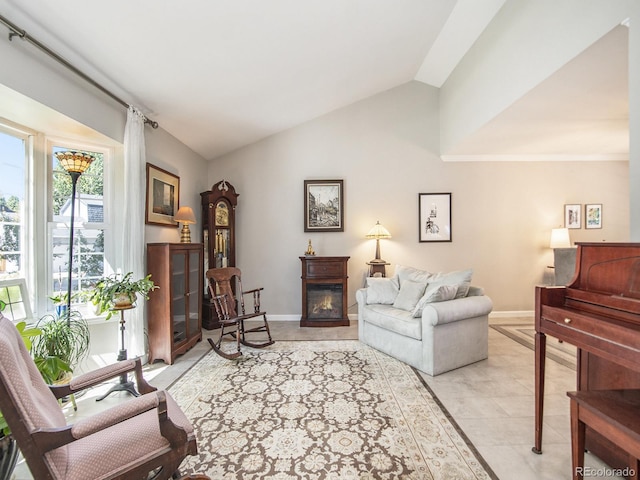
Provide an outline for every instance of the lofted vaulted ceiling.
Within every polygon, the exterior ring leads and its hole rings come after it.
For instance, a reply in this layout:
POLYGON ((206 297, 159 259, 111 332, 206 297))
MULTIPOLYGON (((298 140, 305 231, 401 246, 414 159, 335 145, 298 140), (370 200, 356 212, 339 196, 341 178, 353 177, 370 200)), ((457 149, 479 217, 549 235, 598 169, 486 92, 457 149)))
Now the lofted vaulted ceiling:
MULTIPOLYGON (((386 0, 243 0, 224 2, 217 0, 114 0, 107 2, 28 0, 0 0, 0 13, 126 101, 137 106, 164 129, 208 160, 414 79, 440 87, 506 0, 407 0, 400 3, 386 0)), ((611 151, 623 149, 628 114, 626 80, 626 39, 620 33, 577 59, 575 69, 559 72, 462 143, 453 154, 460 155, 538 153, 571 149, 569 136, 561 139, 554 133, 599 127, 598 141, 611 151), (566 86, 577 75, 581 77, 580 88, 566 86), (601 70, 605 59, 608 78, 593 73, 601 70), (599 128, 610 119, 610 132, 599 128), (545 138, 548 144, 542 145, 531 138, 545 138), (618 52, 614 57, 607 52, 612 48, 618 52)))
POLYGON ((495 159, 582 160, 627 160, 629 151, 628 52, 628 27, 618 26, 584 51, 458 145, 444 158, 457 159, 495 159))

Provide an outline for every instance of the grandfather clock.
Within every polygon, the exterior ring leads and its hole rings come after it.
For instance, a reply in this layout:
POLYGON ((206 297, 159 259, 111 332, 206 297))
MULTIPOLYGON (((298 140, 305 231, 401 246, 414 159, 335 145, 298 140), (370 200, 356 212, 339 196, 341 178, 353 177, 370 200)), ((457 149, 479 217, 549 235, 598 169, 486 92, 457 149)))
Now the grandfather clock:
MULTIPOLYGON (((239 194, 237 194, 234 187, 226 181, 222 180, 212 186, 211 190, 201 193, 202 217, 203 223, 202 232, 204 248, 204 270, 227 267, 236 266, 235 243, 235 211, 239 194)), ((202 325, 205 329, 212 329, 219 328, 219 323, 207 290, 204 295, 202 313, 203 318, 202 325)))

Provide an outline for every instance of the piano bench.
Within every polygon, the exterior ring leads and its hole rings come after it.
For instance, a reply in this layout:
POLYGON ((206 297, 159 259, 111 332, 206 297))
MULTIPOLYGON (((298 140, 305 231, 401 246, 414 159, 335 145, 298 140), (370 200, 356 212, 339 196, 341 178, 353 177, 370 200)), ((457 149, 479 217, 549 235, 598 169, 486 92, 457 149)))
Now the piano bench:
POLYGON ((571 392, 566 393, 570 399, 572 458, 572 476, 574 480, 583 478, 585 473, 584 466, 585 436, 585 426, 589 427, 613 443, 622 451, 626 452, 629 456, 628 469, 623 475, 631 479, 637 480, 640 463, 640 390, 595 390, 571 392))

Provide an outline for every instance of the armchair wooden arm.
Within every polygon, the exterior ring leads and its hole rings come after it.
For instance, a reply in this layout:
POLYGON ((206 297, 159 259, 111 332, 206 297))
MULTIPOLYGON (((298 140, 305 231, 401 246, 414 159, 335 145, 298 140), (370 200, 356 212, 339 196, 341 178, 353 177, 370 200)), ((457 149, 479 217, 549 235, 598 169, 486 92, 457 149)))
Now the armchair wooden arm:
POLYGON ((255 289, 248 290, 241 292, 244 294, 248 294, 264 290, 263 286, 255 289))
POLYGON ((97 414, 89 418, 80 420, 74 424, 59 428, 39 429, 31 433, 34 443, 41 451, 46 452, 102 431, 112 426, 132 418, 150 410, 157 409, 159 425, 162 436, 167 439, 172 447, 187 443, 187 434, 185 430, 172 422, 168 416, 166 395, 163 390, 135 398, 123 404, 97 414))
MULTIPOLYGON (((253 296, 253 301, 254 313, 260 313, 261 306, 260 305, 260 292, 265 289, 262 287, 240 292, 242 296, 252 294, 253 296)), ((245 315, 245 310, 244 299, 242 298, 241 302, 241 306, 242 314, 245 315)))
POLYGON ((89 419, 82 419, 72 425, 72 434, 75 439, 80 439, 97 432, 147 411, 158 408, 159 418, 164 411, 166 417, 166 397, 163 391, 134 398, 122 405, 107 410, 94 415, 89 419))
POLYGON ((114 364, 103 367, 77 377, 73 378, 69 384, 57 385, 48 386, 56 398, 61 398, 77 392, 100 384, 108 380, 129 372, 134 372, 139 392, 143 394, 150 393, 158 390, 149 384, 143 377, 141 359, 136 358, 134 359, 120 361, 114 364))

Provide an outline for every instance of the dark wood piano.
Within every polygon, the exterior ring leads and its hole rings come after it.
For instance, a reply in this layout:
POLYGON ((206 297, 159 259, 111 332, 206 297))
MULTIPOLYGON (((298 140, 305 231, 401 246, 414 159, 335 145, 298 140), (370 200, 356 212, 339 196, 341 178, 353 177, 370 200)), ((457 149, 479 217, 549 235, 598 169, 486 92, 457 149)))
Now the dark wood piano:
MULTIPOLYGON (((640 243, 578 243, 575 275, 567 287, 536 287, 535 311, 535 445, 532 450, 536 453, 542 453, 542 432, 545 365, 546 334, 577 347, 577 390, 597 390, 631 388, 640 388, 640 243)), ((614 468, 622 468, 628 464, 626 455, 594 431, 587 430, 586 448, 614 468)))

